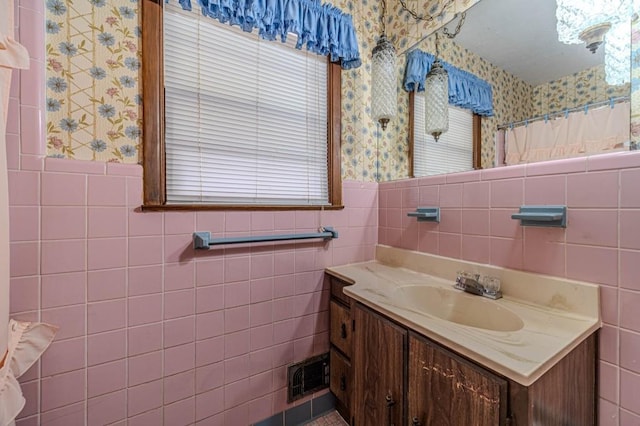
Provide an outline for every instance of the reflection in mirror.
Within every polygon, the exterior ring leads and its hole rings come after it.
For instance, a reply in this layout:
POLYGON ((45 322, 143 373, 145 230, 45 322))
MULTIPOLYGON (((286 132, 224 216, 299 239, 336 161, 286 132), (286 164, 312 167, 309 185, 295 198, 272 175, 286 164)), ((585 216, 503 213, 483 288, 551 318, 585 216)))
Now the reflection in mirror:
MULTIPOLYGON (((467 11, 466 21, 460 33, 454 40, 440 39, 442 60, 453 66, 472 73, 491 84, 493 92, 493 117, 481 117, 480 148, 480 163, 483 168, 595 154, 629 149, 629 104, 630 84, 608 85, 605 79, 604 56, 602 47, 594 55, 583 45, 567 45, 559 42, 556 27, 556 0, 482 0, 467 11), (607 127, 611 132, 603 132, 607 127)), ((411 123, 410 135, 415 143, 423 137, 415 115, 420 109, 410 105, 411 123)), ((420 50, 433 53, 435 49, 433 34, 417 46, 420 50)), ((420 160, 414 155, 414 162, 420 160)))
POLYGON ((416 177, 466 171, 480 168, 480 117, 469 110, 449 105, 449 128, 437 141, 425 131, 425 101, 423 92, 411 92, 409 101, 413 109, 410 118, 410 125, 414 130, 412 134, 412 142, 410 148, 410 157, 414 158, 409 170, 411 177, 416 177))

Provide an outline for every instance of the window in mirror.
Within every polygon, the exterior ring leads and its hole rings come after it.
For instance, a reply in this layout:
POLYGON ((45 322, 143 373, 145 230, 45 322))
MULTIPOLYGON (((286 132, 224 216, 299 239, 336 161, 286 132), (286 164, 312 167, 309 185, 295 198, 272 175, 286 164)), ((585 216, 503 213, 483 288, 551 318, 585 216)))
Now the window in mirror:
POLYGON ((448 173, 468 171, 479 168, 480 140, 479 130, 480 126, 480 117, 468 110, 449 105, 449 130, 441 135, 437 143, 434 138, 425 132, 425 115, 424 92, 412 92, 410 96, 412 136, 411 148, 413 171, 412 177, 418 177, 448 173))

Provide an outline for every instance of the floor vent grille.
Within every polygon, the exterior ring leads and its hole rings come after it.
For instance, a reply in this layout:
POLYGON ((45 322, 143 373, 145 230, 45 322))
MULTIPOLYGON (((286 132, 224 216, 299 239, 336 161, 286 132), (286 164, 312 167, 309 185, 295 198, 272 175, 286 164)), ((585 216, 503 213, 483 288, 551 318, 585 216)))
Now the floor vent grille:
POLYGON ((329 354, 326 353, 321 355, 312 357, 288 367, 288 403, 292 402, 318 390, 325 388, 329 386, 329 354))

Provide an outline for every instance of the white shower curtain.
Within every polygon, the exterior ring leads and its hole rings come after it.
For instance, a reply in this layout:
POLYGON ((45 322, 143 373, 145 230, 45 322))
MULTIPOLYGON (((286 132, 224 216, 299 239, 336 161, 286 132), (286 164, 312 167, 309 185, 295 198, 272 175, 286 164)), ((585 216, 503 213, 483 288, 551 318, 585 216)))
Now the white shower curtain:
POLYGON ((589 155, 593 154, 626 150, 625 143, 629 142, 630 116, 630 102, 615 104, 613 108, 608 106, 595 109, 588 109, 586 113, 582 111, 571 112, 567 117, 562 116, 548 121, 540 120, 505 131, 506 145, 505 164, 510 165, 589 155))
POLYGON ((14 419, 24 407, 25 401, 17 379, 31 367, 49 345, 55 334, 57 328, 50 325, 9 320, 9 228, 8 183, 6 148, 6 122, 12 69, 25 69, 29 67, 29 56, 27 50, 13 39, 14 21, 14 7, 13 0, 0 0, 0 426, 13 425, 14 419))

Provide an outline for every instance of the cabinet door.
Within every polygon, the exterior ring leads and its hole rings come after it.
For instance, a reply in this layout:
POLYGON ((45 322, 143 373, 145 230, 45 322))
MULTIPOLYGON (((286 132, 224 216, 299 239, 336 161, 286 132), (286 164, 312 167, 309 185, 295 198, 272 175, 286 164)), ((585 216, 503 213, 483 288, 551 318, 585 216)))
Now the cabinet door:
POLYGON ((353 358, 354 374, 354 394, 352 400, 354 417, 356 426, 401 426, 403 421, 404 390, 404 376, 403 371, 406 342, 406 331, 389 321, 358 304, 354 310, 355 329, 354 336, 354 354, 353 358))
POLYGON ((352 353, 352 324, 350 311, 340 304, 333 300, 330 301, 330 342, 343 352, 347 357, 351 357, 352 353))
POLYGON ((336 350, 332 348, 330 351, 330 389, 336 398, 336 407, 340 413, 345 418, 350 418, 351 398, 353 391, 352 370, 350 362, 336 350))
POLYGON ((496 426, 506 424, 507 394, 507 382, 491 373, 462 359, 454 354, 421 337, 411 334, 409 338, 408 383, 408 411, 407 416, 409 425, 434 426, 496 426))

